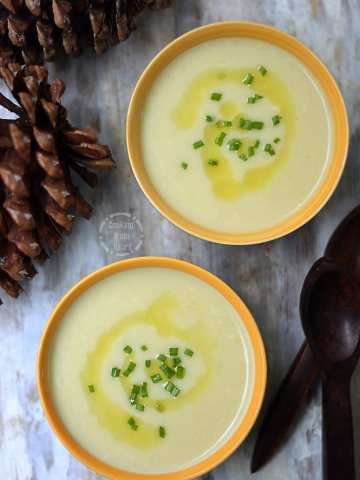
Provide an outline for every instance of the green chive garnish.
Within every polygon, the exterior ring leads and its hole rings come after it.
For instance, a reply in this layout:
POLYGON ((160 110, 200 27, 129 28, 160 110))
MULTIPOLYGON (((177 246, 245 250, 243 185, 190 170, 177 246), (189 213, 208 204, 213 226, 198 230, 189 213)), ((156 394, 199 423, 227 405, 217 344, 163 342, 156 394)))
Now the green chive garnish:
POLYGON ((240 159, 244 161, 247 161, 248 159, 247 155, 243 153, 240 153, 239 156, 240 159))
POLYGON ((272 117, 272 122, 274 127, 275 126, 279 124, 282 118, 281 116, 277 115, 276 115, 272 117))
POLYGON ((185 171, 188 167, 188 163, 184 162, 181 162, 181 166, 185 171))
POLYGON ((239 122, 239 126, 241 129, 250 130, 252 129, 252 122, 253 121, 242 118, 240 118, 239 122))
POLYGON ((278 137, 277 137, 273 140, 275 144, 279 143, 280 142, 280 138, 278 137))
POLYGON ((252 125, 252 129, 262 130, 261 129, 263 128, 264 124, 264 122, 260 121, 253 121, 251 127, 252 125))
POLYGON ((91 384, 92 385, 88 385, 88 388, 90 393, 94 393, 95 391, 95 386, 91 384))
POLYGON ((166 391, 170 393, 171 396, 176 397, 180 394, 181 390, 175 385, 171 382, 167 382, 164 387, 166 391))
POLYGON ((182 366, 178 366, 176 370, 176 375, 178 379, 183 379, 185 377, 186 369, 182 366))
POLYGON ((141 395, 143 398, 147 398, 149 396, 148 391, 148 389, 147 382, 143 382, 141 386, 141 395))
POLYGON ((212 122, 214 121, 214 117, 210 115, 206 115, 205 118, 206 122, 212 122))
POLYGON ((211 95, 211 100, 218 101, 220 101, 222 97, 222 94, 217 92, 213 92, 211 95))
POLYGON ((167 357, 166 355, 162 354, 158 354, 156 357, 157 360, 161 362, 166 362, 168 358, 167 357))
POLYGON ((164 439, 166 436, 166 432, 165 427, 161 426, 159 428, 159 436, 164 439))
POLYGON ((260 141, 258 140, 256 140, 254 144, 254 148, 258 148, 260 145, 260 141))
POLYGON ((136 403, 135 406, 136 410, 143 412, 145 409, 144 405, 142 404, 136 403))
POLYGON ((138 429, 138 425, 136 423, 135 419, 132 417, 130 417, 127 422, 131 429, 135 431, 138 429))
POLYGON ((151 360, 146 360, 145 363, 146 368, 150 368, 151 364, 151 360))
POLYGON ((193 143, 193 148, 196 149, 200 148, 204 146, 204 142, 201 140, 199 140, 193 143))
POLYGON ((216 126, 220 128, 223 127, 232 127, 232 121, 226 120, 220 120, 216 122, 216 126))
POLYGON ((263 66, 262 65, 257 68, 257 69, 263 77, 264 76, 265 76, 267 72, 267 69, 263 66))
POLYGON ((134 371, 136 367, 136 363, 135 363, 131 361, 125 370, 124 372, 123 370, 123 376, 127 377, 134 371))
POLYGON ((254 75, 250 74, 252 73, 247 73, 243 79, 242 82, 243 84, 248 85, 252 84, 252 83, 254 79, 254 75))
POLYGON ((182 361, 180 357, 175 357, 172 359, 173 367, 177 367, 178 365, 182 363, 182 361))
POLYGON ((219 160, 213 159, 209 159, 208 162, 209 165, 212 166, 217 166, 219 162, 217 161, 219 160))
POLYGON ((131 346, 128 345, 124 347, 123 351, 128 354, 131 354, 133 350, 131 346))
POLYGON ((187 348, 184 350, 184 354, 190 357, 191 357, 195 354, 194 353, 191 349, 187 348))
POLYGON ((156 403, 155 407, 157 411, 161 413, 165 411, 165 409, 164 405, 158 402, 159 403, 156 403))
POLYGON ((169 353, 171 357, 176 357, 178 355, 179 349, 176 347, 173 347, 169 348, 169 353))
POLYGON ((137 397, 140 392, 140 387, 141 386, 133 384, 132 389, 130 395, 130 403, 133 404, 136 402, 137 397))
POLYGON ((161 382, 162 378, 162 376, 158 373, 155 374, 150 377, 151 379, 154 384, 161 382))
POLYGON ((238 140, 235 138, 228 141, 228 147, 230 151, 235 151, 239 150, 242 143, 239 138, 238 140))
POLYGON ((225 132, 221 132, 215 139, 215 143, 220 146, 222 146, 224 140, 226 136, 226 133, 225 132))
POLYGON ((141 348, 141 350, 145 352, 146 350, 147 352, 148 348, 146 345, 142 345, 141 348))
POLYGON ((261 95, 255 94, 254 96, 248 97, 247 102, 249 104, 253 104, 257 102, 259 100, 263 98, 263 96, 261 95))
POLYGON ((111 376, 114 377, 119 377, 120 373, 120 369, 116 367, 113 367, 111 371, 111 376))
POLYGON ((248 157, 254 156, 255 154, 255 148, 254 146, 250 146, 248 149, 248 157))
POLYGON ((272 156, 276 153, 271 144, 269 144, 269 143, 265 145, 264 150, 264 151, 268 153, 272 156))
POLYGON ((160 369, 163 371, 167 378, 171 378, 175 375, 175 371, 167 365, 164 363, 160 365, 160 369))

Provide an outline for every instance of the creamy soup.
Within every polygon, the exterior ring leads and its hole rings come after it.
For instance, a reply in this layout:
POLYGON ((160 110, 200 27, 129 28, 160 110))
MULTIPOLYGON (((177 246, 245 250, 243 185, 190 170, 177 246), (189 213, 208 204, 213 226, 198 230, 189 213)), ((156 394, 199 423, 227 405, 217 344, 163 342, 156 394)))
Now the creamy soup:
POLYGON ((146 169, 153 184, 166 203, 188 220, 211 230, 232 234, 258 231, 276 225, 300 209, 313 195, 326 173, 332 152, 333 124, 327 101, 315 79, 305 66, 296 58, 282 49, 263 41, 247 38, 224 38, 205 42, 181 54, 164 69, 155 81, 146 99, 142 119, 142 152, 146 169))
POLYGON ((217 290, 192 275, 166 268, 142 267, 115 274, 90 287, 70 307, 62 319, 53 341, 50 360, 51 393, 55 407, 66 428, 79 444, 97 458, 111 466, 137 472, 155 473, 175 471, 202 461, 222 446, 239 425, 246 412, 254 387, 254 354, 245 326, 235 309, 217 290))

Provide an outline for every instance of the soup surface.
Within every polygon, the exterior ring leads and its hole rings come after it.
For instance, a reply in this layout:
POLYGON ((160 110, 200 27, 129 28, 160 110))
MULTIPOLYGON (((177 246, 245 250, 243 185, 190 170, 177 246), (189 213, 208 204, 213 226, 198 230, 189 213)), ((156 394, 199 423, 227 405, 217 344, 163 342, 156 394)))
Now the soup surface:
POLYGON ((259 231, 278 224, 299 210, 311 198, 326 174, 333 148, 333 124, 327 101, 314 77, 298 59, 279 47, 259 40, 248 38, 224 38, 204 42, 181 54, 166 67, 156 79, 145 101, 142 119, 142 151, 145 167, 154 186, 167 204, 191 222, 214 231, 233 234, 259 231))
POLYGON ((137 472, 154 473, 175 471, 192 465, 206 458, 223 445, 238 426, 246 411, 254 388, 254 361, 253 352, 245 326, 235 309, 217 290, 192 275, 172 269, 151 267, 142 267, 114 274, 95 284, 78 297, 62 318, 53 341, 50 362, 50 382, 52 398, 56 409, 65 426, 78 443, 96 457, 111 466, 137 472))

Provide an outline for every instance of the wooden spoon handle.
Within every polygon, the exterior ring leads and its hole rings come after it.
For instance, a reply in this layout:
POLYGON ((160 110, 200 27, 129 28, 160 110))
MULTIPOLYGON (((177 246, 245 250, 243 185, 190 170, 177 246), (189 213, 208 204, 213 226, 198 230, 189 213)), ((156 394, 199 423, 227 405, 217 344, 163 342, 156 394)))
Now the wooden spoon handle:
POLYGON ((355 480, 354 444, 353 431, 353 425, 350 394, 350 378, 343 379, 328 377, 323 381, 323 476, 324 480, 337 480, 342 479, 351 480, 355 480))

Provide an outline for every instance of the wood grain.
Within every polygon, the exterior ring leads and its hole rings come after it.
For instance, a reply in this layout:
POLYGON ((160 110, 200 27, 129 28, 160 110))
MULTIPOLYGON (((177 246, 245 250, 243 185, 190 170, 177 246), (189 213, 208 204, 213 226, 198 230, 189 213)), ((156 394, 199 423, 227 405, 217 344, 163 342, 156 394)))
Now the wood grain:
MULTIPOLYGON (((3 479, 10 480, 92 480, 99 478, 70 457, 51 432, 42 415, 35 386, 34 367, 38 342, 48 315, 64 292, 86 274, 116 258, 102 249, 98 237, 99 228, 105 217, 116 212, 125 212, 137 215, 144 228, 144 242, 137 254, 167 255, 186 259, 207 268, 228 282, 244 299, 254 314, 265 340, 269 364, 268 400, 279 384, 303 339, 298 313, 298 298, 304 276, 315 259, 320 256, 331 233, 343 216, 360 201, 360 12, 358 0, 235 0, 221 2, 217 0, 178 0, 175 8, 156 14, 144 14, 139 21, 139 27, 129 41, 98 58, 88 54, 75 61, 65 60, 52 67, 52 71, 68 83, 64 101, 74 122, 79 125, 91 124, 99 129, 101 141, 110 144, 118 163, 117 171, 103 180, 101 191, 96 195, 89 191, 89 197, 96 207, 92 222, 80 221, 57 255, 49 260, 18 301, 7 301, 0 311, 0 459, 3 479), (210 244, 183 233, 160 216, 144 197, 130 171, 124 140, 124 126, 129 99, 137 78, 151 58, 172 39, 192 28, 211 22, 232 19, 252 20, 272 24, 293 34, 312 48, 328 66, 339 82, 348 108, 351 128, 351 145, 347 167, 338 189, 328 204, 312 222, 285 238, 265 245, 250 247, 233 247, 210 244)), ((249 467, 255 436, 253 432, 239 450, 224 464, 202 480, 321 480, 321 427, 320 396, 318 392, 286 446, 266 468, 251 477, 249 467)), ((360 451, 360 409, 354 409, 358 464, 360 451)), ((360 403, 360 378, 356 375, 353 384, 353 402, 360 403)))

